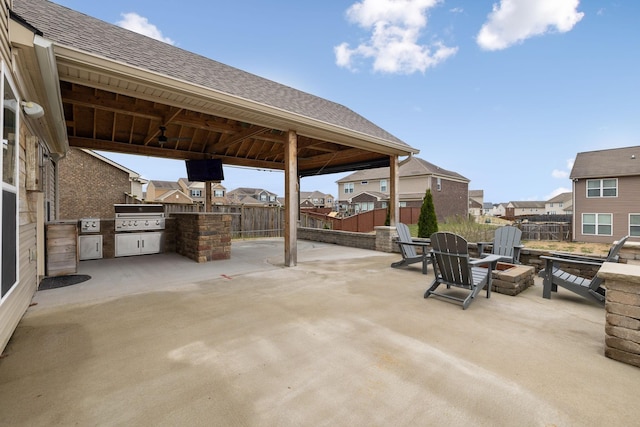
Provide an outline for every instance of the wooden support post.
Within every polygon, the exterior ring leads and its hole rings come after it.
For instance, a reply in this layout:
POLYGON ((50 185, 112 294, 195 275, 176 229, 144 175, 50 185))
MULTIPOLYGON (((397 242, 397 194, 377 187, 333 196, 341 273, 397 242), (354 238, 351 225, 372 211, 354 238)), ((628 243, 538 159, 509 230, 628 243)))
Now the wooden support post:
POLYGON ((288 139, 285 145, 285 208, 285 227, 284 234, 285 266, 289 267, 297 265, 297 228, 299 203, 297 161, 297 135, 295 131, 290 130, 288 133, 288 139))
POLYGON ((205 190, 205 205, 204 212, 211 212, 212 210, 212 181, 206 181, 204 186, 205 190))
POLYGON ((398 195, 398 183, 399 179, 398 164, 398 156, 390 156, 390 181, 389 185, 390 196, 389 200, 390 206, 390 226, 395 226, 400 220, 399 202, 398 195))

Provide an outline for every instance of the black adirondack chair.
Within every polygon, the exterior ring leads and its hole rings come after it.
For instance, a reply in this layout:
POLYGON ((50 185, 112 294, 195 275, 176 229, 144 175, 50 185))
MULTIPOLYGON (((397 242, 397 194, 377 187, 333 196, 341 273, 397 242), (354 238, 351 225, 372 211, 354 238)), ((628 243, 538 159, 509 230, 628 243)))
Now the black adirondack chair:
POLYGON ((429 242, 425 241, 414 241, 411 236, 408 226, 403 223, 397 223, 396 226, 398 237, 396 242, 399 246, 402 256, 401 260, 391 264, 391 267, 397 268, 420 262, 422 263, 422 273, 427 275, 427 266, 431 261, 428 250, 429 242), (417 248, 421 248, 418 252, 417 248))
POLYGON ((617 262, 619 257, 618 253, 625 243, 629 236, 625 236, 613 245, 609 251, 608 255, 605 259, 592 257, 581 256, 570 254, 554 252, 551 256, 541 256, 540 259, 546 259, 545 268, 537 274, 544 279, 543 284, 543 298, 551 299, 551 292, 557 292, 558 286, 562 287, 577 294, 589 299, 593 299, 604 306, 606 292, 602 285, 603 280, 597 276, 591 279, 572 274, 560 268, 560 264, 572 266, 588 265, 599 266, 606 262, 617 262))
POLYGON ((431 235, 431 244, 432 248, 431 255, 435 278, 428 290, 424 293, 424 299, 434 295, 462 303, 462 308, 466 309, 486 285, 487 292, 486 297, 490 298, 492 271, 499 259, 498 255, 489 255, 482 259, 474 259, 469 257, 467 240, 458 235, 447 232, 438 232, 431 235), (444 293, 435 291, 441 285, 445 285, 448 290, 452 286, 470 291, 461 297, 451 292, 444 293))

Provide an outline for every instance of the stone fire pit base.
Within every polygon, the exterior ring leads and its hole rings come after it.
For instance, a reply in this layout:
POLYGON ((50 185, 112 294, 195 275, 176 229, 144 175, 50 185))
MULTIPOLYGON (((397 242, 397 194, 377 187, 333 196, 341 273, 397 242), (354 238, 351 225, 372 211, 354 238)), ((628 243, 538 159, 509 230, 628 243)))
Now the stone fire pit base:
POLYGON ((514 264, 499 262, 492 274, 492 291, 495 292, 512 296, 516 295, 534 284, 535 268, 531 266, 518 265, 514 264))

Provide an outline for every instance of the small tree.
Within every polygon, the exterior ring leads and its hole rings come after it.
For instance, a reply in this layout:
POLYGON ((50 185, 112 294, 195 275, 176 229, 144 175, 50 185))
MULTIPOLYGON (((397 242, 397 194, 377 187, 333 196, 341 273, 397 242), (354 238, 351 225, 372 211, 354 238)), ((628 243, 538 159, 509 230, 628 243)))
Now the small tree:
POLYGON ((418 237, 423 238, 429 238, 433 232, 434 233, 438 231, 438 226, 433 199, 430 189, 427 188, 421 209, 418 224, 418 237))

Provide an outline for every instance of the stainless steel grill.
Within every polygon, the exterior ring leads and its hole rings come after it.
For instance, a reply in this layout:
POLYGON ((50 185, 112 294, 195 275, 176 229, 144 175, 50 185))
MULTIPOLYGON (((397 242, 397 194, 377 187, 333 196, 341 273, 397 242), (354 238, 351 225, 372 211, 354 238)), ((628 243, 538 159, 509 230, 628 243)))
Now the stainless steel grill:
POLYGON ((114 204, 115 216, 115 232, 158 230, 163 230, 165 227, 165 217, 163 205, 147 204, 114 204))

